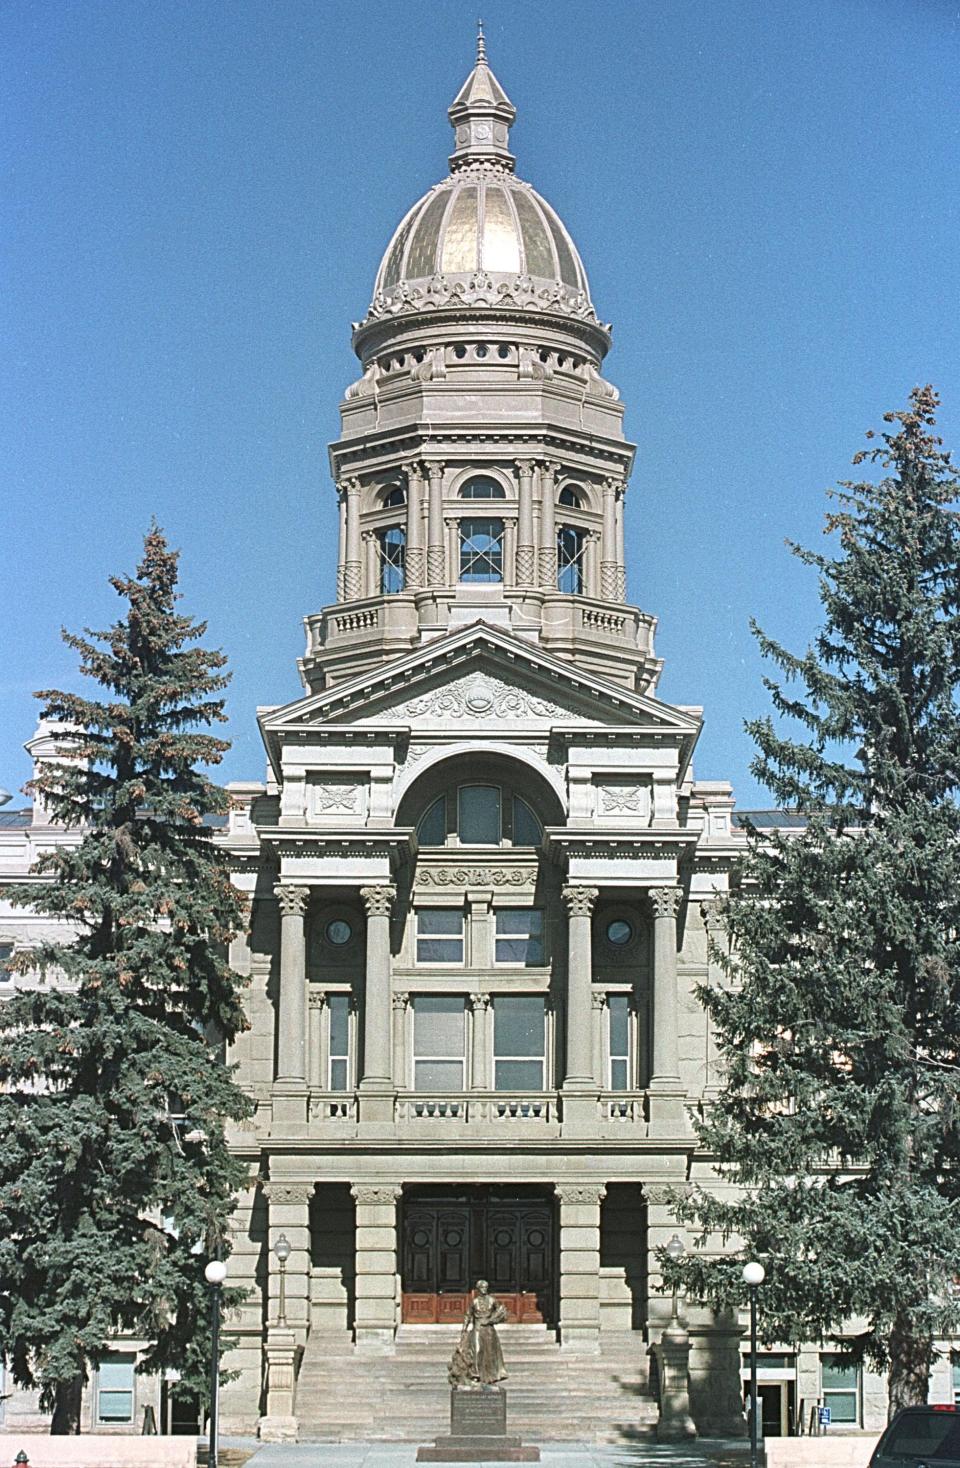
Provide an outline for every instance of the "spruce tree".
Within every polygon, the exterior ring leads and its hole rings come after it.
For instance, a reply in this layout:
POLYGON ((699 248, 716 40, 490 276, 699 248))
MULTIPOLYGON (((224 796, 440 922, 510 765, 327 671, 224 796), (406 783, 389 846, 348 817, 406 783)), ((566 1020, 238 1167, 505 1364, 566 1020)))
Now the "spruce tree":
POLYGON ((697 1125, 698 1139, 732 1187, 715 1196, 697 1189, 680 1207, 700 1227, 703 1250, 685 1266, 685 1284, 699 1298, 730 1304, 742 1297, 742 1258, 760 1255, 766 1266, 761 1322, 767 1341, 837 1340, 848 1332, 845 1349, 888 1375, 890 1410, 926 1400, 936 1341, 960 1327, 956 1285, 960 1255, 960 831, 957 792, 960 781, 960 528, 955 471, 934 430, 938 399, 930 386, 912 392, 907 410, 884 415, 891 427, 853 459, 879 465, 879 482, 842 482, 825 527, 838 541, 834 557, 791 547, 819 576, 824 622, 810 649, 798 657, 753 628, 779 676, 766 681, 777 714, 748 725, 758 749, 753 768, 781 806, 807 818, 802 831, 749 831, 739 886, 724 905, 728 943, 714 952, 725 973, 723 985, 699 991, 716 1028, 724 1074, 722 1093, 697 1125), (743 1241, 739 1257, 710 1258, 718 1235, 743 1241))
POLYGON ((81 1387, 119 1332, 148 1340, 144 1369, 178 1368, 186 1386, 200 1387, 206 1374, 209 1300, 202 1272, 210 1254, 225 1253, 228 1217, 244 1168, 228 1151, 224 1127, 249 1112, 222 1050, 244 1025, 239 979, 225 960, 229 938, 242 925, 242 906, 206 817, 226 811, 227 799, 199 768, 217 763, 229 745, 204 730, 224 718, 225 655, 196 646, 206 627, 177 612, 177 555, 153 525, 136 576, 111 578, 126 612, 107 632, 63 636, 103 695, 99 701, 64 692, 40 692, 45 717, 64 726, 63 761, 46 766, 35 785, 55 821, 75 832, 40 858, 33 879, 5 889, 8 900, 70 926, 74 934, 42 942, 21 959, 45 981, 0 1005, 0 1350, 19 1385, 38 1388, 55 1432, 78 1431, 81 1387))

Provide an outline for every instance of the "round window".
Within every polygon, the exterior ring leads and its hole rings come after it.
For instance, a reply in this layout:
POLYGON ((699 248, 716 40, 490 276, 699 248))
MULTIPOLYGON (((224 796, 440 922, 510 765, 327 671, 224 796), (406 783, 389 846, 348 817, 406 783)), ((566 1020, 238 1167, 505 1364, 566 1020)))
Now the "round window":
POLYGON ((351 924, 343 920, 333 920, 327 924, 325 934, 327 941, 336 946, 342 946, 348 943, 353 936, 351 924))
POLYGON ((621 919, 610 921, 607 927, 606 932, 607 941, 616 946, 623 946, 629 943, 633 935, 633 930, 630 923, 621 919))

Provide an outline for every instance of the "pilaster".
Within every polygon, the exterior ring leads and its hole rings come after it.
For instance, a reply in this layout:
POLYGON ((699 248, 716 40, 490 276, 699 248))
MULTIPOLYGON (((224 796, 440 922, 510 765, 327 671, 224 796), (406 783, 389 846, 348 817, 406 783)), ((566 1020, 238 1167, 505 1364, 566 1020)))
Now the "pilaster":
POLYGON ((604 1184, 564 1184, 555 1186, 555 1195, 559 1201, 560 1265, 560 1342, 562 1351, 598 1355, 600 1347, 600 1206, 606 1192, 604 1184))
POLYGON ((306 1118, 307 1073, 306 1068, 306 1045, 308 1026, 306 974, 305 920, 310 888, 281 883, 274 888, 281 915, 280 970, 277 1023, 277 1072, 274 1088, 273 1112, 275 1122, 303 1122, 306 1118))
POLYGON ((425 578, 425 555, 423 545, 423 517, 422 512, 424 477, 422 467, 418 464, 410 464, 407 473, 407 509, 404 575, 405 590, 418 590, 423 586, 425 578))
POLYGON ((589 1135, 595 1127, 597 1118, 596 1101, 597 1084, 594 1077, 591 986, 592 972, 592 913, 599 894, 596 887, 570 885, 563 889, 562 896, 568 912, 568 958, 566 1024, 566 1064, 563 1085, 563 1128, 568 1135, 589 1135))
POLYGON ((492 1083, 490 1049, 490 1022, 492 1015, 490 993, 470 993, 469 999, 472 1015, 471 1044, 471 1069, 470 1084, 472 1090, 488 1090, 492 1083))
POLYGON ((402 1193, 401 1185, 393 1183, 355 1184, 351 1189, 356 1206, 356 1285, 355 1334, 357 1350, 370 1354, 393 1354, 397 1318, 397 1242, 396 1205, 402 1193))
POLYGON ((426 466, 429 478, 428 507, 427 578, 429 586, 442 586, 445 582, 445 563, 443 513, 442 499, 444 464, 439 462, 433 462, 426 466))
POLYGON ((549 460, 539 464, 540 511, 540 542, 538 562, 538 579, 541 589, 555 592, 557 588, 557 560, 555 482, 557 465, 549 460))

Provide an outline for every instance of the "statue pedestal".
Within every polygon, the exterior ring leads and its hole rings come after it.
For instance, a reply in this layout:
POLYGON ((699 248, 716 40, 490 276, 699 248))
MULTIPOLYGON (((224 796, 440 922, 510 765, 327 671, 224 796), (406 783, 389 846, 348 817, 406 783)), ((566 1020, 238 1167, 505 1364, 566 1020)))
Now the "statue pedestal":
POLYGON ((538 1447, 523 1446, 519 1437, 508 1436, 506 1430, 506 1392, 502 1387, 453 1387, 450 1396, 450 1435, 436 1438, 433 1445, 418 1447, 417 1462, 540 1462, 540 1451, 538 1447))

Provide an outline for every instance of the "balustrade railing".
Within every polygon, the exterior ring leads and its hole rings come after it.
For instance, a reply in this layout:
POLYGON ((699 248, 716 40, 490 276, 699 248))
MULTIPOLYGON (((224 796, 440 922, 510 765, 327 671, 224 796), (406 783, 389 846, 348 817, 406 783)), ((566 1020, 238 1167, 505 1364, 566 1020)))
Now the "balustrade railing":
MULTIPOLYGON (((448 1092, 399 1092, 395 1099, 395 1117, 398 1123, 417 1127, 424 1125, 485 1128, 495 1135, 499 1127, 559 1130, 563 1114, 562 1092, 537 1092, 452 1091, 448 1092)), ((647 1093, 643 1091, 614 1092, 596 1091, 598 1129, 607 1134, 607 1126, 647 1126, 647 1093)), ((311 1121, 336 1127, 353 1125, 358 1116, 356 1093, 312 1091, 310 1098, 309 1114, 311 1121)))

